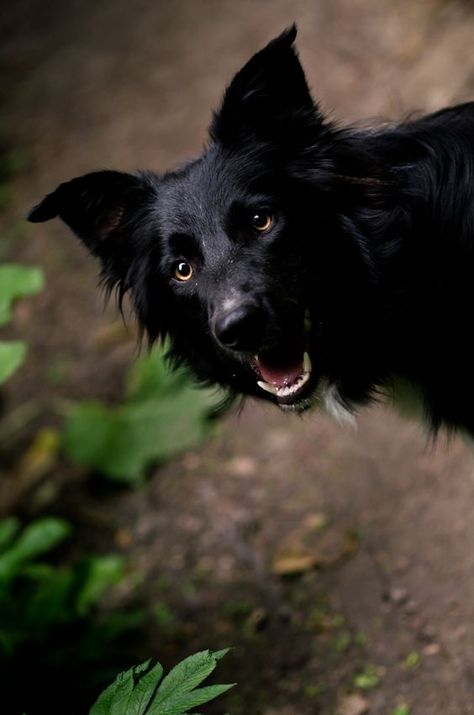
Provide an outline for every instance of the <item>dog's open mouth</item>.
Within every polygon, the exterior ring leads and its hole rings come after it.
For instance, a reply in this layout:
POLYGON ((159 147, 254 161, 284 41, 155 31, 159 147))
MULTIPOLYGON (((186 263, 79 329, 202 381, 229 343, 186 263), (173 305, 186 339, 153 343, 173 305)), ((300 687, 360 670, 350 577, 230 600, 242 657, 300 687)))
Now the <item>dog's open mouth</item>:
POLYGON ((257 374, 261 379, 257 381, 258 386, 263 390, 275 396, 280 405, 290 405, 297 401, 306 391, 311 375, 312 366, 308 352, 301 351, 294 355, 270 354, 259 354, 254 357, 253 366, 257 374))

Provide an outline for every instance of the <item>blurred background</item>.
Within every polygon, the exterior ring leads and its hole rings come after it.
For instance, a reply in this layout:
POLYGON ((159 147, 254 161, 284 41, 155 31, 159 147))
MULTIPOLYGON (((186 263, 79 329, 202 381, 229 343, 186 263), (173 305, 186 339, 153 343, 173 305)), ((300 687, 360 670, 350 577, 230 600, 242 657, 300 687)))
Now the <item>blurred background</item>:
POLYGON ((229 80, 249 56, 296 19, 299 27, 298 47, 311 87, 323 109, 343 122, 380 122, 474 98, 474 6, 466 0, 129 0, 19 0, 0 10, 0 204, 0 261, 9 269, 10 299, 19 298, 2 330, 2 341, 25 341, 26 359, 0 390, 0 655, 2 713, 86 713, 100 689, 121 669, 152 656, 169 666, 198 649, 234 646, 218 668, 218 681, 239 683, 229 694, 206 707, 209 713, 272 715, 465 715, 474 711, 474 475, 472 455, 459 438, 431 444, 421 428, 381 406, 361 414, 356 432, 339 427, 322 413, 293 418, 250 401, 240 414, 229 414, 210 429, 203 415, 213 397, 197 395, 184 378, 170 387, 158 356, 138 361, 133 321, 121 322, 113 303, 104 309, 93 262, 60 222, 31 227, 23 220, 28 209, 60 182, 97 168, 162 170, 200 151, 211 113, 229 80), (39 272, 15 272, 17 265, 39 268, 39 272))

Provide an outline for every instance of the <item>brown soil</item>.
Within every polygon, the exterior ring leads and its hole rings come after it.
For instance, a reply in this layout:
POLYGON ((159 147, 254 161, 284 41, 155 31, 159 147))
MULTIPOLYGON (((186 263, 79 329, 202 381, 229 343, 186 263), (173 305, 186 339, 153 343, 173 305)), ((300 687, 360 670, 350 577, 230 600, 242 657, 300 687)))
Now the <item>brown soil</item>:
MULTIPOLYGON (((474 474, 471 455, 460 439, 431 448, 421 428, 380 407, 361 415, 357 431, 344 430, 319 413, 298 420, 249 402, 242 414, 225 419, 211 444, 159 470, 142 491, 113 494, 100 501, 71 469, 54 478, 57 497, 93 543, 111 537, 144 575, 147 599, 172 609, 148 635, 147 651, 171 663, 198 647, 235 646, 220 668, 221 677, 239 682, 224 704, 217 703, 208 711, 258 715, 360 714, 391 715, 397 705, 408 704, 413 715, 466 715, 474 711, 474 474), (353 677, 370 666, 377 668, 378 686, 366 691, 357 688, 353 677), (280 572, 300 570, 291 577, 280 572)), ((294 0, 239 0, 167 0, 39 2, 20 0, 2 14, 3 38, 0 49, 3 120, 13 144, 25 150, 29 168, 15 180, 15 200, 5 231, 10 256, 44 267, 48 287, 38 298, 18 306, 14 328, 32 343, 29 362, 9 387, 7 396, 14 405, 27 401, 31 409, 30 433, 40 424, 57 420, 57 400, 93 396, 116 398, 125 367, 134 353, 134 343, 117 328, 112 306, 105 313, 95 287, 95 266, 60 224, 16 232, 26 208, 62 180, 97 167, 161 169, 199 151, 210 114, 231 75, 251 53, 296 18, 300 26, 299 49, 311 83, 323 106, 345 121, 399 116, 471 98, 474 90, 474 13, 471 3, 436 0, 294 0)), ((4 505, 21 505, 27 490, 4 475, 4 505)))

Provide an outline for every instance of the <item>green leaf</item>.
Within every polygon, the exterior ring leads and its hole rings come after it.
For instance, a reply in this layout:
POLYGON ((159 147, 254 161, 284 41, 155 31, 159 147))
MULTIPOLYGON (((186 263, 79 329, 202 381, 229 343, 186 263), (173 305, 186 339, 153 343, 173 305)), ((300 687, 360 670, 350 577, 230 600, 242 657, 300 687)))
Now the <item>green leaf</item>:
POLYGON ((26 345, 22 342, 18 341, 14 342, 6 342, 0 341, 0 385, 4 383, 15 371, 23 362, 26 352, 26 345))
POLYGON ((155 666, 141 677, 136 685, 129 702, 128 706, 127 715, 143 715, 155 694, 159 683, 163 674, 163 668, 158 661, 155 666))
POLYGON ((4 550, 11 542, 20 529, 20 521, 15 517, 11 516, 0 520, 0 551, 4 550))
POLYGON ((156 701, 156 704, 160 704, 166 701, 168 697, 173 696, 178 693, 181 695, 194 689, 212 673, 216 667, 217 661, 213 654, 208 649, 197 653, 188 657, 175 666, 163 680, 159 688, 156 701))
POLYGON ((66 454, 76 463, 96 469, 113 479, 127 483, 141 482, 146 469, 153 462, 167 460, 198 445, 207 435, 211 426, 208 416, 211 409, 216 403, 215 391, 197 388, 183 372, 170 376, 160 355, 154 354, 141 360, 135 367, 132 382, 134 387, 129 387, 129 402, 119 407, 112 408, 97 402, 87 402, 73 407, 67 419, 63 435, 63 443, 66 454))
POLYGON ((68 537, 71 532, 71 526, 66 522, 57 518, 49 517, 37 520, 25 528, 13 545, 0 556, 0 580, 7 580, 15 575, 20 567, 44 553, 49 551, 68 537))
POLYGON ((405 705, 401 705, 397 707, 391 712, 391 715, 410 715, 411 710, 409 706, 405 705))
POLYGON ((213 685, 196 689, 191 692, 171 695, 165 702, 155 704, 155 701, 147 712, 147 715, 185 715, 188 710, 211 700, 226 692, 236 684, 213 685))
POLYGON ((230 648, 226 648, 218 651, 211 651, 211 654, 214 659, 218 661, 222 659, 230 650, 230 648))
POLYGON ((158 399, 173 393, 177 389, 189 382, 189 376, 185 369, 171 370, 164 358, 168 348, 164 345, 139 358, 133 365, 127 378, 126 393, 127 401, 139 402, 153 398, 158 399))
POLYGON ((163 671, 159 662, 149 670, 149 661, 120 674, 116 679, 98 698, 89 715, 190 715, 189 710, 215 698, 230 689, 234 684, 215 685, 195 689, 214 669, 218 660, 227 653, 229 649, 213 652, 207 650, 188 657, 171 670, 158 687, 163 671))
POLYGON ((148 669, 151 660, 148 660, 143 663, 133 667, 126 671, 120 673, 112 684, 101 694, 96 702, 91 709, 89 715, 128 715, 128 708, 130 700, 135 684, 135 679, 148 669))
POLYGON ((79 586, 76 597, 76 610, 81 615, 87 614, 93 606, 97 604, 105 590, 111 586, 119 582, 123 576, 124 568, 124 561, 120 556, 114 555, 106 555, 104 556, 91 557, 82 563, 82 584, 79 586))
POLYGON ((10 264, 0 265, 0 326, 6 324, 11 318, 11 307, 14 300, 36 293, 42 289, 44 284, 43 273, 39 268, 10 264))

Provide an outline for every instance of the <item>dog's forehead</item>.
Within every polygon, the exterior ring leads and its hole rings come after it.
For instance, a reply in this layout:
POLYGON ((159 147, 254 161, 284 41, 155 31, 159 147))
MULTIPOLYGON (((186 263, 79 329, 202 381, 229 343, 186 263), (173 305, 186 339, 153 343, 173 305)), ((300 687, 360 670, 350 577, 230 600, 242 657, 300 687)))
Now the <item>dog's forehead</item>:
POLYGON ((261 163, 255 160, 250 161, 243 155, 226 153, 215 148, 211 148, 198 159, 191 162, 179 169, 166 175, 159 203, 162 224, 172 230, 207 229, 221 222, 232 203, 239 199, 245 200, 251 192, 250 186, 262 172, 261 163))

